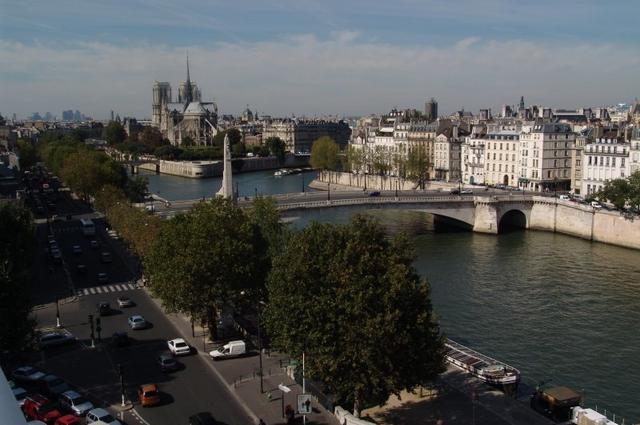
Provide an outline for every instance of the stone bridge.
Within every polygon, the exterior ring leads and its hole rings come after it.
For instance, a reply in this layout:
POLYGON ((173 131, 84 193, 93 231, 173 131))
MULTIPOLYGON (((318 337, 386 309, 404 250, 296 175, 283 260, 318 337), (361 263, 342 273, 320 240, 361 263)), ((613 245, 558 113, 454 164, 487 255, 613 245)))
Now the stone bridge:
POLYGON ((402 195, 398 196, 362 197, 344 197, 330 200, 318 199, 293 199, 286 197, 277 197, 278 209, 284 213, 301 210, 334 208, 353 209, 371 208, 382 209, 401 209, 428 213, 461 223, 476 232, 496 234, 505 226, 528 228, 534 202, 532 196, 517 194, 507 196, 484 196, 418 195, 414 196, 402 195))

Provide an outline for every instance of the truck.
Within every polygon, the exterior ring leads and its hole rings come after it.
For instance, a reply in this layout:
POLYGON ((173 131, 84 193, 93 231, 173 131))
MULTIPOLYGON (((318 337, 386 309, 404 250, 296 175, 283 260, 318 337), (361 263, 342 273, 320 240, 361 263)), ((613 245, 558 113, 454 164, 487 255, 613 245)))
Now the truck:
POLYGON ((234 340, 236 341, 231 341, 219 348, 210 352, 210 356, 215 360, 218 360, 227 358, 238 357, 246 354, 246 343, 242 340, 234 340))

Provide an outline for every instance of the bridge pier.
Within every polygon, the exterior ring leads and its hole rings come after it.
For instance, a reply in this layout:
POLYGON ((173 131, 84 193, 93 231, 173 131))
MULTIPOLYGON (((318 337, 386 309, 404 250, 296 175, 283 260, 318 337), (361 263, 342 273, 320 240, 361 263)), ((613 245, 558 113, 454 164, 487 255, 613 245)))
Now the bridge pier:
POLYGON ((476 197, 475 206, 475 218, 473 228, 473 232, 492 234, 498 234, 498 211, 494 202, 489 200, 479 200, 476 197))

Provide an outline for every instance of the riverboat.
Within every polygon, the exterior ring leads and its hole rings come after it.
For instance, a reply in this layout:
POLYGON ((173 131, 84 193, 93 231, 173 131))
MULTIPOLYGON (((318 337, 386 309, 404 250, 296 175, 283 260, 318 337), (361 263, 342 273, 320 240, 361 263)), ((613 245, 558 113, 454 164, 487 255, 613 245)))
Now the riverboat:
POLYGON ((449 339, 445 342, 446 360, 457 367, 470 373, 486 383, 499 388, 506 392, 515 392, 520 379, 520 372, 515 368, 505 364, 449 339))
POLYGON ((288 169, 283 168, 274 172, 274 176, 279 177, 288 175, 293 173, 288 169))

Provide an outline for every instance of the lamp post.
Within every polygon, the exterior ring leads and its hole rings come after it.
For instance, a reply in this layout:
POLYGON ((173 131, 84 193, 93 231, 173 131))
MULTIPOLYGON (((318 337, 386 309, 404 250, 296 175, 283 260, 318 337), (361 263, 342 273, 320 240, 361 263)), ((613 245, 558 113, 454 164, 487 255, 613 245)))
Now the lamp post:
POLYGON ((330 182, 326 184, 328 184, 327 200, 328 201, 330 201, 331 200, 330 195, 330 182))
POLYGON ((60 318, 59 303, 59 296, 56 292, 55 304, 56 302, 56 326, 57 328, 61 328, 62 327, 60 318))
POLYGON ((304 172, 301 173, 302 183, 302 193, 305 193, 305 185, 304 172))
POLYGON ((118 364, 119 374, 120 378, 121 394, 121 406, 125 408, 126 403, 125 402, 125 395, 124 376, 122 364, 118 364))
POLYGON ((258 313, 258 339, 259 357, 260 391, 262 395, 264 393, 263 382, 263 364, 262 353, 263 349, 262 345, 261 328, 261 313, 260 300, 258 303, 257 315, 258 313))

